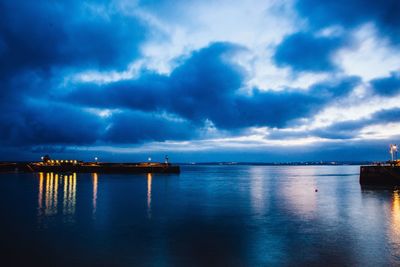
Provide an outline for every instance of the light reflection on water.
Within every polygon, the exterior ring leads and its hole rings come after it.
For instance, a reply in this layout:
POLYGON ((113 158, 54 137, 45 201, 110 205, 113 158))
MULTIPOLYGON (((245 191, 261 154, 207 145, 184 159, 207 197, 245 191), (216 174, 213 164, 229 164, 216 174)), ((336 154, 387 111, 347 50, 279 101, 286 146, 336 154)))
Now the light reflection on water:
POLYGON ((400 194, 398 190, 393 191, 391 210, 390 231, 389 236, 391 237, 391 241, 396 244, 400 245, 400 194))
MULTIPOLYGON (((45 193, 45 199, 44 214, 47 216, 57 214, 57 204, 58 198, 57 200, 58 192, 58 174, 54 175, 53 173, 48 173, 46 174, 45 185, 46 183, 44 195, 45 193)), ((42 204, 40 204, 40 207, 42 207, 42 204)))
POLYGON ((44 178, 43 177, 43 173, 39 173, 39 182, 38 199, 38 215, 40 216, 42 213, 42 203, 43 199, 42 201, 43 191, 43 182, 44 178))
POLYGON ((152 175, 153 174, 149 173, 147 175, 147 211, 148 217, 150 220, 151 216, 151 198, 152 182, 152 175))
POLYGON ((34 176, 28 174, 0 176, 0 214, 7 214, 0 223, 1 236, 11 250, 30 256, 18 259, 17 265, 39 265, 163 266, 293 266, 318 265, 351 266, 395 266, 400 264, 400 191, 389 189, 362 189, 358 182, 358 166, 338 166, 334 167, 312 166, 183 166, 181 175, 146 174, 140 175, 111 175, 40 173, 34 176), (44 258, 40 251, 46 251, 48 256, 44 258))
POLYGON ((48 173, 39 173, 38 192, 38 216, 50 216, 57 215, 60 209, 64 215, 72 215, 75 213, 76 199, 76 194, 77 174, 75 173, 67 175, 66 174, 48 173), (62 205, 62 210, 58 203, 59 199, 59 193, 62 193, 62 197, 61 201, 62 205), (43 201, 43 195, 44 197, 44 204, 43 201))
POLYGON ((251 187, 250 185, 251 191, 250 189, 252 207, 255 213, 261 215, 266 211, 266 197, 265 195, 269 192, 265 189, 267 189, 267 179, 264 179, 264 174, 262 170, 262 169, 253 168, 250 172, 250 179, 251 187))
POLYGON ((98 175, 97 173, 93 173, 92 175, 93 191, 92 203, 93 207, 93 212, 92 210, 93 215, 95 215, 97 207, 97 196, 98 180, 98 175))
POLYGON ((318 190, 315 179, 316 170, 304 167, 298 167, 295 171, 290 169, 286 170, 285 177, 287 177, 287 185, 281 188, 282 192, 283 201, 286 201, 288 205, 287 206, 292 212, 298 216, 313 216, 317 208, 317 200, 318 192, 315 191, 318 190), (302 177, 301 179, 298 177, 302 177))

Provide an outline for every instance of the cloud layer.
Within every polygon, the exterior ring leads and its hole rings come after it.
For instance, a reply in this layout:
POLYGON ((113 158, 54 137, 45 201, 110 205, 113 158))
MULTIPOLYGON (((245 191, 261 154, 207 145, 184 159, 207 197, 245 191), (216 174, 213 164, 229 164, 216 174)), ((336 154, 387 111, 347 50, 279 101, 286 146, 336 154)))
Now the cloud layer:
POLYGON ((220 150, 230 151, 239 148, 255 154, 258 148, 281 149, 288 143, 306 151, 311 151, 318 146, 334 143, 346 150, 352 149, 344 143, 373 144, 394 142, 400 127, 398 105, 400 85, 399 70, 400 64, 387 63, 387 57, 375 55, 375 62, 379 63, 381 76, 362 75, 366 63, 357 60, 368 56, 363 47, 372 40, 380 46, 379 55, 400 53, 399 40, 400 19, 396 11, 400 9, 398 1, 327 1, 320 3, 312 0, 290 1, 275 4, 250 0, 232 4, 225 1, 210 3, 199 1, 174 1, 174 9, 164 2, 88 1, 48 2, 2 1, 0 5, 4 15, 0 19, 0 137, 3 150, 13 154, 23 150, 38 152, 76 150, 118 151, 141 149, 158 153, 165 150, 173 152, 184 148, 191 151, 214 151, 216 161, 225 157, 215 153, 213 147, 217 143, 220 150), (250 19, 238 25, 235 16, 250 19))

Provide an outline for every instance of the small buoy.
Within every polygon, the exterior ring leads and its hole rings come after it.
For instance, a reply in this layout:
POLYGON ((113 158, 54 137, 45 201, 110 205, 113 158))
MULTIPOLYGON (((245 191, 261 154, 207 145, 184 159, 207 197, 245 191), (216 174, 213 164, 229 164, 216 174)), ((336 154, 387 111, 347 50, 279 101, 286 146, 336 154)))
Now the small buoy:
POLYGON ((318 189, 315 189, 315 192, 318 192, 318 189))

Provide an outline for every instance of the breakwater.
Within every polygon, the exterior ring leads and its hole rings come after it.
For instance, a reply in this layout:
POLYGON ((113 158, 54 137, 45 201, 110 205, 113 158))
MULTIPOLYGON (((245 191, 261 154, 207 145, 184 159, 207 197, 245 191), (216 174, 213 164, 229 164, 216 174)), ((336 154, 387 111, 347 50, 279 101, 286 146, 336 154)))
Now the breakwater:
POLYGON ((117 173, 121 174, 126 173, 180 173, 180 167, 177 165, 173 165, 169 163, 160 163, 156 162, 152 163, 110 163, 88 162, 71 161, 35 162, 4 162, 0 163, 0 172, 56 172, 61 173, 65 172, 84 173, 117 173))

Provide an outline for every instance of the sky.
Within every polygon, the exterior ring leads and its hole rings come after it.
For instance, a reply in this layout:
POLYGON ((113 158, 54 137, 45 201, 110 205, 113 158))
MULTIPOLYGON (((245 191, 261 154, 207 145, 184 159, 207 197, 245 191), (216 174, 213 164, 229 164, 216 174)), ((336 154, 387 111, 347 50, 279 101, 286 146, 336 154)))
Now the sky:
POLYGON ((104 161, 145 161, 150 157, 161 162, 166 154, 174 162, 224 161, 283 162, 294 161, 389 160, 389 144, 400 142, 400 2, 396 0, 278 0, 221 0, 215 1, 193 0, 136 0, 61 1, 53 0, 0 0, 0 160, 35 160, 46 154, 62 159, 92 159, 96 157, 104 161))

